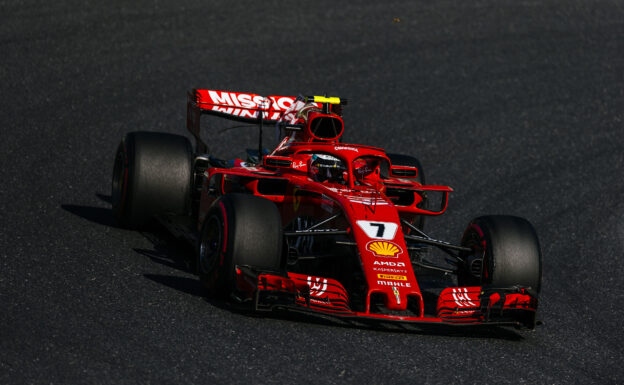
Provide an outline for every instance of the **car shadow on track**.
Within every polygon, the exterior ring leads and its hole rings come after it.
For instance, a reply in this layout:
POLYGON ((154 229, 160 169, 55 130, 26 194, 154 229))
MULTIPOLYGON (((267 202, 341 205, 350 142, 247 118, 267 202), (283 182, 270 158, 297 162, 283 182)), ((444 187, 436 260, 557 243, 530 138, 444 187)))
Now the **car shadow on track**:
POLYGON ((205 296, 204 295, 203 289, 198 279, 196 279, 185 277, 167 275, 155 274, 144 274, 143 276, 148 279, 160 284, 179 291, 183 293, 199 297, 205 296))
POLYGON ((497 326, 467 326, 412 324, 407 323, 376 321, 345 321, 335 317, 321 315, 316 313, 280 312, 266 314, 270 317, 278 319, 289 319, 296 322, 304 322, 337 327, 352 328, 359 328, 373 330, 377 332, 394 333, 400 333, 448 337, 474 338, 481 339, 502 339, 512 341, 519 341, 524 340, 524 336, 514 329, 497 326))
POLYGON ((493 339, 513 341, 523 341, 525 337, 513 329, 497 326, 459 326, 437 325, 419 325, 372 321, 368 322, 352 321, 346 321, 342 319, 311 312, 278 311, 274 312, 256 313, 250 311, 225 302, 215 302, 211 300, 206 300, 211 304, 222 309, 252 317, 258 317, 269 318, 282 321, 286 320, 300 324, 313 324, 323 326, 350 329, 359 328, 384 333, 397 333, 413 335, 433 336, 478 339, 493 339))
POLYGON ((112 214, 111 210, 107 208, 88 206, 77 205, 69 204, 62 204, 61 207, 62 209, 82 218, 94 223, 114 228, 122 228, 116 224, 112 214))
MULTIPOLYGON (((61 204, 60 206, 63 210, 94 223, 114 228, 121 229, 121 227, 115 222, 111 208, 101 207, 70 204, 61 204)), ((111 196, 98 193, 95 193, 96 197, 108 204, 111 204, 111 196)))
MULTIPOLYGON (((185 245, 177 245, 177 242, 170 244, 158 242, 153 245, 154 249, 132 248, 135 252, 149 258, 153 262, 166 266, 173 269, 189 273, 194 273, 194 270, 192 266, 192 251, 185 245)), ((146 232, 141 234, 146 235, 146 232)))

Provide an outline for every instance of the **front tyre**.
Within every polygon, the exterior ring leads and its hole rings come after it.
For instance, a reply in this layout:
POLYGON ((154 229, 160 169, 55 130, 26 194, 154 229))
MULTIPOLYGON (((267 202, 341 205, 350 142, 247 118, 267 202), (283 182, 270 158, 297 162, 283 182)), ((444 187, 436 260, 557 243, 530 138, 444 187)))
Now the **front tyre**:
POLYGON ((247 194, 230 193, 223 196, 216 200, 209 210, 203 223, 197 253, 197 268, 200 280, 206 289, 209 296, 218 297, 223 297, 235 290, 235 265, 246 265, 261 270, 280 271, 282 263, 282 253, 283 235, 281 217, 273 201, 247 194))
POLYGON ((538 294, 541 288, 542 260, 540 247, 537 235, 532 225, 525 219, 513 216, 483 216, 475 219, 469 224, 462 238, 461 245, 473 249, 471 253, 464 253, 460 255, 460 267, 458 273, 458 286, 477 286, 490 285, 495 287, 528 286, 538 294))

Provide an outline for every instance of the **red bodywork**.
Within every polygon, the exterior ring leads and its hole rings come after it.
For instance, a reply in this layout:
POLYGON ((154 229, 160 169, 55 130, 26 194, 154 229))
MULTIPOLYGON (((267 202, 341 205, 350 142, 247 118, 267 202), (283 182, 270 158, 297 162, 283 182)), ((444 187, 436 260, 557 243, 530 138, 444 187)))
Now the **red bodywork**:
POLYGON ((440 215, 446 210, 448 194, 453 190, 449 186, 422 185, 416 181, 417 169, 404 166, 392 166, 384 150, 375 147, 340 143, 344 125, 338 104, 309 101, 303 110, 294 97, 276 96, 263 97, 258 95, 210 90, 195 90, 189 96, 187 126, 202 146, 199 136, 199 117, 201 113, 215 114, 242 121, 259 122, 261 118, 263 124, 280 122, 290 128, 277 148, 263 159, 262 164, 250 166, 241 161, 233 168, 210 167, 205 170, 198 217, 199 230, 207 211, 218 196, 230 192, 243 190, 273 201, 279 209, 285 225, 300 217, 326 218, 343 213, 328 223, 332 228, 343 229, 354 246, 365 281, 365 306, 358 311, 352 309, 350 295, 341 282, 329 277, 316 276, 287 271, 281 274, 258 271, 252 266, 237 266, 237 285, 243 299, 255 301, 257 310, 281 308, 308 310, 337 316, 430 323, 469 324, 493 322, 517 324, 516 312, 534 316, 538 301, 523 289, 492 289, 477 287, 451 287, 443 290, 437 299, 436 314, 425 314, 425 304, 418 280, 413 270, 405 235, 413 232, 401 219, 411 223, 421 215, 440 215), (338 159, 346 166, 339 181, 319 181, 310 176, 311 161, 313 154, 324 154, 338 159), (437 211, 420 207, 424 194, 439 194, 441 203, 437 211), (384 311, 379 311, 379 306, 370 306, 376 301, 383 304, 384 311))

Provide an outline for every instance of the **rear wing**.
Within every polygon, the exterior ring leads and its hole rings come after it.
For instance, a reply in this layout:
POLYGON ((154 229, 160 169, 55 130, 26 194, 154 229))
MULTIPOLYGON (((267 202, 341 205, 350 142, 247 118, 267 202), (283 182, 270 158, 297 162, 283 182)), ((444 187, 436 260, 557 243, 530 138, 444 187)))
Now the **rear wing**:
POLYGON ((266 123, 270 124, 279 122, 286 116, 294 115, 297 100, 302 107, 304 103, 316 103, 319 108, 329 109, 329 104, 338 106, 346 104, 346 100, 335 97, 313 96, 300 97, 271 95, 263 96, 255 94, 203 89, 194 89, 188 94, 187 109, 187 128, 196 139, 196 151, 203 153, 207 153, 207 146, 200 137, 200 118, 202 114, 217 115, 232 120, 248 123, 258 123, 260 130, 260 143, 262 132, 262 125, 266 123))
POLYGON ((249 123, 276 123, 294 102, 297 97, 287 96, 263 96, 255 94, 202 89, 195 89, 188 93, 187 112, 187 127, 197 141, 197 151, 206 153, 207 147, 200 137, 200 114, 207 114, 220 116, 232 120, 249 123))

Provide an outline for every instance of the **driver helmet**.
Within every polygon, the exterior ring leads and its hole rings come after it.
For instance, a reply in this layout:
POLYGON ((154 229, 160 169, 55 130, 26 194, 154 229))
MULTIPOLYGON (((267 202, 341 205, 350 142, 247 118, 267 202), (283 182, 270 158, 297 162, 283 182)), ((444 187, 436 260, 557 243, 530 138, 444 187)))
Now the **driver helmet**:
POLYGON ((317 182, 323 182, 327 181, 337 183, 345 183, 345 179, 346 168, 341 160, 331 155, 323 154, 315 154, 310 159, 308 169, 310 177, 317 182))

